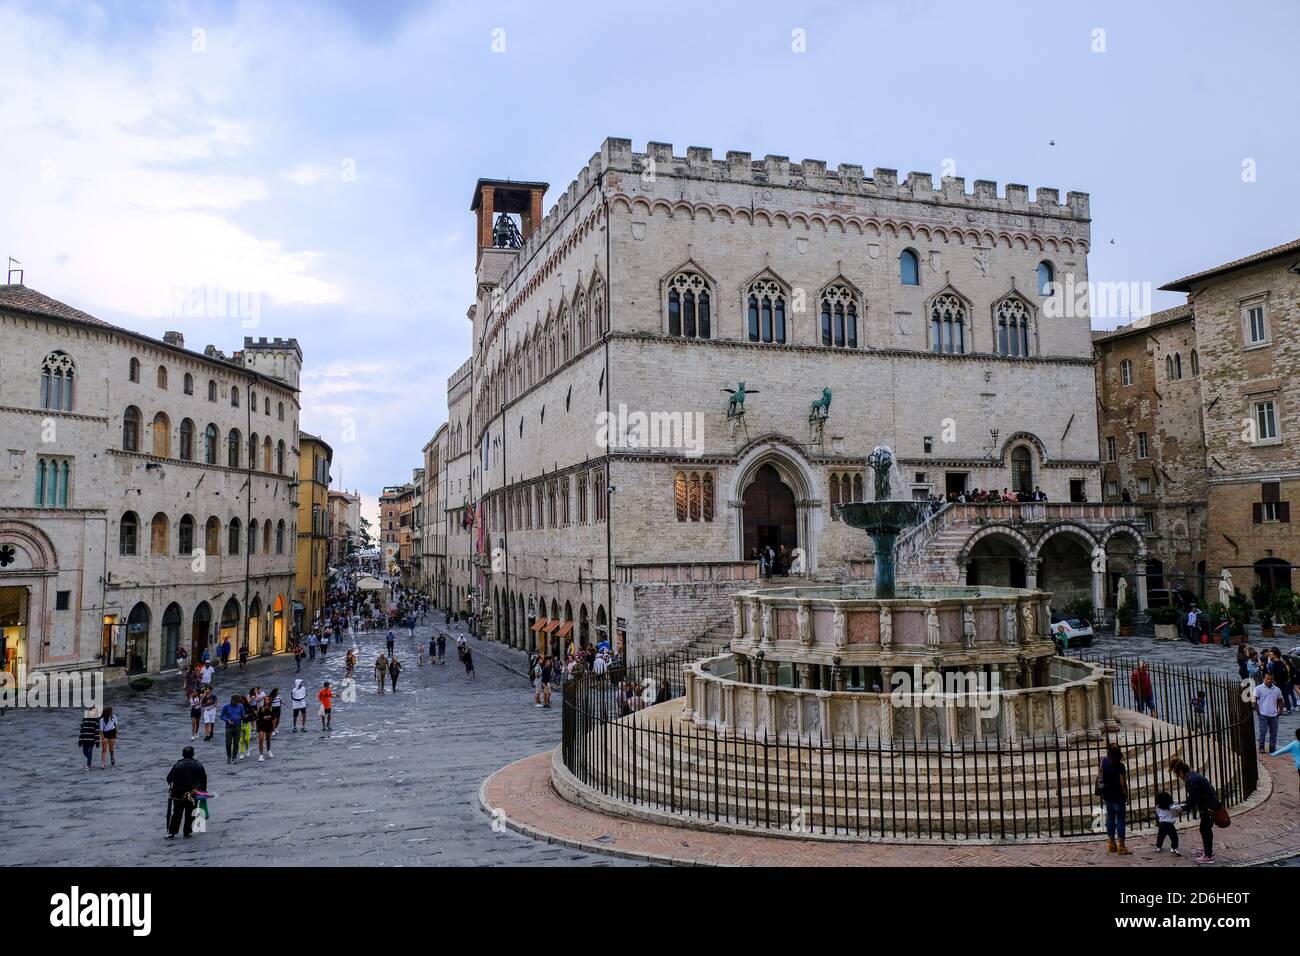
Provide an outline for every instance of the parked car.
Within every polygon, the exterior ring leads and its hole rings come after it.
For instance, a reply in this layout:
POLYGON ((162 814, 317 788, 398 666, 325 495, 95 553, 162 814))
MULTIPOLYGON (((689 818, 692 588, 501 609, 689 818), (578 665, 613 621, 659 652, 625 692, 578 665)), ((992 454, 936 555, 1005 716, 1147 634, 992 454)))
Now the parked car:
POLYGON ((1093 644, 1094 632, 1090 622, 1079 618, 1067 618, 1054 611, 1051 616, 1052 620, 1051 626, 1052 636, 1059 652, 1080 647, 1089 647, 1093 644))

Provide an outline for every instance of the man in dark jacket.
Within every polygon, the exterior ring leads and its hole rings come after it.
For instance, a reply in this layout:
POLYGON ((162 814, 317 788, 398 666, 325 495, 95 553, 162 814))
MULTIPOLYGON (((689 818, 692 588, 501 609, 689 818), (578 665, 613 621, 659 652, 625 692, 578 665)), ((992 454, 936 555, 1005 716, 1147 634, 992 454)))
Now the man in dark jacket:
POLYGON ((166 781, 169 786, 169 803, 167 827, 167 839, 174 839, 183 819, 183 834, 186 839, 192 836, 193 815, 196 804, 194 793, 198 791, 206 791, 207 784, 205 767, 194 758, 194 747, 188 746, 182 750, 182 759, 176 762, 167 774, 166 781))

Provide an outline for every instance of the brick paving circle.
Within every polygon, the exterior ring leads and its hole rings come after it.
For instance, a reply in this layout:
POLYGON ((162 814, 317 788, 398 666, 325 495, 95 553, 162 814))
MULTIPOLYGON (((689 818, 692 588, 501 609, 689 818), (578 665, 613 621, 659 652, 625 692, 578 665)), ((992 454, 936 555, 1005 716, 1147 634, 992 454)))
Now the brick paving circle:
MULTIPOLYGON (((1122 857, 1105 852, 1105 839, 1077 839, 1048 843, 841 843, 785 837, 712 832, 599 813, 564 800, 551 785, 553 751, 548 751, 508 764, 485 780, 479 793, 483 810, 514 831, 549 843, 641 861, 681 865, 770 866, 1198 866, 1192 860, 1200 848, 1199 834, 1192 825, 1180 828, 1184 857, 1154 851, 1154 829, 1130 829, 1128 844, 1134 855, 1122 857)), ((1215 832, 1216 865, 1258 865, 1300 855, 1300 791, 1292 759, 1261 756, 1260 787, 1255 797, 1234 812, 1232 826, 1215 832)))

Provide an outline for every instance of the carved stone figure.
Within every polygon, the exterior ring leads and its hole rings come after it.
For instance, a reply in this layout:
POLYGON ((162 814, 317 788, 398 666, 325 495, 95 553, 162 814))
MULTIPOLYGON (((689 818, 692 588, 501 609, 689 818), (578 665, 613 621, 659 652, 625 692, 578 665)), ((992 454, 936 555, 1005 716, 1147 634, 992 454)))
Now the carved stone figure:
POLYGON ((797 615, 797 624, 800 643, 806 646, 812 644, 811 617, 809 607, 806 603, 801 603, 798 608, 797 615))
POLYGON ((793 575, 800 575, 805 573, 806 557, 804 549, 800 548, 795 548, 791 554, 792 559, 788 574, 793 575))
POLYGON ((1017 632, 1017 621, 1014 604, 1008 604, 1004 606, 1004 614, 1005 628, 1004 641, 1007 646, 1014 646, 1018 643, 1017 632))
POLYGON ((927 636, 927 647, 934 649, 938 649, 940 642, 940 627, 939 616, 937 612, 937 607, 931 605, 927 610, 926 616, 927 636))
POLYGON ((877 446, 867 458, 867 464, 872 469, 874 477, 874 492, 876 501, 884 501, 889 500, 890 492, 890 472, 893 462, 892 452, 886 446, 877 446))
POLYGON ((1036 640, 1038 635, 1037 620, 1037 615, 1034 604, 1026 601, 1021 608, 1022 623, 1021 630, 1022 641, 1029 642, 1036 640))
POLYGON ((976 633, 975 612, 973 606, 969 605, 964 605, 962 614, 963 640, 964 648, 973 649, 976 645, 976 633))
POLYGON ((743 602, 739 600, 733 600, 733 640, 741 640, 744 636, 743 602))
POLYGON ((747 633, 750 638, 756 641, 760 639, 757 624, 757 619, 758 610, 754 601, 747 603, 747 614, 748 618, 747 625, 747 633))
POLYGON ((890 608, 883 605, 880 609, 880 644, 882 649, 889 649, 892 645, 892 614, 890 608))
POLYGON ((1127 581, 1122 577, 1118 581, 1116 596, 1116 608, 1123 607, 1127 601, 1128 587, 1127 581))
POLYGON ((773 631, 772 608, 770 604, 764 603, 762 609, 762 640, 765 642, 771 642, 774 637, 773 631))
POLYGON ((834 610, 833 622, 834 642, 836 647, 842 648, 847 645, 847 619, 841 607, 837 605, 834 610))

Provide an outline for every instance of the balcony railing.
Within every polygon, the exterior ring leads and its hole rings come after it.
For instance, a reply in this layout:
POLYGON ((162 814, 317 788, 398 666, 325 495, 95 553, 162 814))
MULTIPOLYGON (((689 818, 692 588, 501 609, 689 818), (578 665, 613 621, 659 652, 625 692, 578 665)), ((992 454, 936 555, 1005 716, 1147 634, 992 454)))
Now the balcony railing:
POLYGON ((712 562, 667 563, 619 563, 616 567, 617 583, 635 584, 746 581, 759 581, 759 571, 757 562, 716 561, 712 562))

